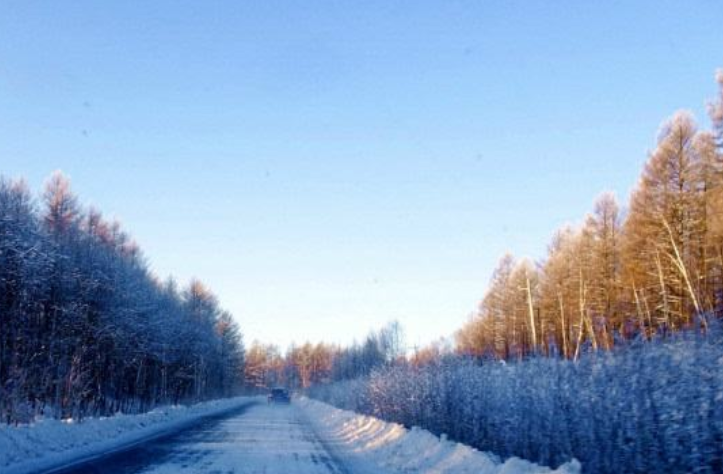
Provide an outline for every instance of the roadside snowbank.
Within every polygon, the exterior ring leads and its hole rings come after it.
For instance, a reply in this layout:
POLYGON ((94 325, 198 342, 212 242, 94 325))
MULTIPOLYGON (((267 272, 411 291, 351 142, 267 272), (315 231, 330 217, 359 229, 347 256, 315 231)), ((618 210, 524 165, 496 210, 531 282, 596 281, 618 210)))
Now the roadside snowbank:
POLYGON ((114 451, 146 439, 183 428, 201 418, 220 414, 250 403, 252 399, 245 397, 238 397, 201 403, 190 406, 174 406, 158 408, 145 414, 129 415, 121 414, 106 418, 89 418, 78 424, 51 419, 43 419, 33 424, 14 427, 0 426, 0 471, 4 474, 22 474, 50 469, 114 451))
POLYGON ((503 462, 493 454, 481 452, 471 447, 436 436, 429 432, 415 427, 409 430, 398 424, 385 422, 376 418, 338 409, 318 401, 303 398, 297 402, 303 407, 308 418, 322 438, 333 441, 332 449, 342 450, 345 455, 357 458, 366 464, 371 461, 384 470, 396 470, 407 473, 432 474, 452 473, 457 474, 535 474, 539 473, 558 474, 580 474, 581 468, 579 461, 573 460, 555 470, 517 458, 510 458, 503 462))

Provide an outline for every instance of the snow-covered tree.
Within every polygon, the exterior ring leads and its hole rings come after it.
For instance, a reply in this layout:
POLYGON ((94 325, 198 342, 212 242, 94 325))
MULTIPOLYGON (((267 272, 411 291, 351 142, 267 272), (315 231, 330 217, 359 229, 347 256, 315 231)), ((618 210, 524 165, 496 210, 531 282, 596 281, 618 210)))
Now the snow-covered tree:
POLYGON ((239 328, 228 313, 221 311, 214 296, 197 281, 181 294, 173 283, 161 284, 149 271, 139 248, 117 222, 107 223, 98 210, 84 210, 72 192, 67 178, 57 171, 47 182, 42 196, 43 210, 39 212, 25 184, 0 179, 0 417, 7 422, 25 421, 40 411, 49 411, 60 417, 81 418, 86 415, 145 410, 159 403, 199 399, 231 394, 240 385, 243 369, 243 347, 239 328))

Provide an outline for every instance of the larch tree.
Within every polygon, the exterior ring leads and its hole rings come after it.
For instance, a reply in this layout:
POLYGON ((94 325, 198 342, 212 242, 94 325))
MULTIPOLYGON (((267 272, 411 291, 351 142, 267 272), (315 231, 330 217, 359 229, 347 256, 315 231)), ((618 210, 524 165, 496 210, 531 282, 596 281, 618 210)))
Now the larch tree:
POLYGON ((263 389, 267 387, 268 357, 266 349, 259 341, 253 341, 246 353, 246 357, 244 371, 244 384, 251 389, 263 389))
POLYGON ((573 336, 574 318, 576 312, 575 293, 572 286, 574 271, 573 263, 575 231, 570 227, 564 227, 556 232, 548 249, 548 254, 542 268, 541 296, 540 303, 542 310, 542 323, 545 349, 548 354, 559 353, 566 358, 571 357, 574 352, 574 344, 575 340, 573 336))
POLYGON ((456 335, 457 347, 458 352, 476 356, 494 356, 501 359, 520 358, 539 351, 542 347, 544 325, 540 318, 539 295, 539 274, 534 264, 527 259, 516 263, 512 255, 507 254, 500 261, 492 277, 488 291, 479 306, 479 310, 456 335))
POLYGON ((490 355, 504 360, 510 356, 510 346, 514 336, 514 329, 507 318, 512 318, 511 307, 513 289, 510 286, 510 278, 515 266, 514 257, 510 254, 506 254, 500 260, 492 276, 488 290, 479 306, 478 312, 457 335, 460 351, 472 355, 479 356, 490 355))
POLYGON ((509 253, 503 256, 493 274, 489 289, 481 304, 480 317, 487 327, 491 327, 491 347, 498 358, 507 359, 513 354, 512 347, 516 338, 516 330, 513 309, 514 294, 516 290, 511 287, 511 277, 516 265, 514 257, 509 253))
POLYGON ((620 324, 623 309, 619 303, 620 281, 620 243, 621 223, 618 203, 613 193, 605 193, 598 197, 595 203, 593 212, 585 221, 583 233, 591 239, 591 259, 589 267, 589 304, 590 318, 598 337, 600 344, 609 349, 613 341, 612 332, 615 326, 620 324))
POLYGON ((55 171, 46 182, 43 198, 46 208, 44 219, 49 229, 55 233, 62 233, 66 232, 76 223, 80 213, 77 198, 72 192, 69 179, 60 171, 55 171))
POLYGON ((536 266, 528 259, 523 259, 516 264, 508 280, 507 285, 508 300, 510 307, 506 314, 507 319, 510 357, 521 358, 539 351, 539 337, 540 331, 538 298, 539 288, 539 277, 536 266))
POLYGON ((705 273, 707 277, 704 293, 708 307, 720 313, 723 308, 723 295, 720 290, 723 286, 723 68, 716 72, 716 79, 719 89, 717 98, 709 104, 709 114, 713 127, 713 131, 699 133, 696 144, 696 149, 700 156, 702 181, 704 197, 704 208, 706 223, 705 234, 705 273))
POLYGON ((640 181, 632 194, 628 219, 625 224, 624 263, 625 284, 632 294, 638 308, 644 307, 648 318, 639 318, 666 330, 675 330, 691 322, 690 314, 700 312, 700 305, 695 283, 700 278, 701 258, 701 247, 704 219, 700 202, 700 183, 698 157, 694 145, 697 132, 695 121, 688 112, 679 112, 663 124, 656 147, 645 166, 640 181))

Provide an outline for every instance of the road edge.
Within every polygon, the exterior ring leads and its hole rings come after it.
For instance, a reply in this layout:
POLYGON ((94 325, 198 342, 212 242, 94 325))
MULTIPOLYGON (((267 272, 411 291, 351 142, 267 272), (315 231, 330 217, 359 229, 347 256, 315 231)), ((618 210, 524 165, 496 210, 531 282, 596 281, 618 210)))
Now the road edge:
POLYGON ((245 409, 260 402, 258 397, 240 397, 239 403, 231 407, 224 407, 204 413, 192 418, 172 421, 167 424, 160 423, 157 427, 150 426, 139 430, 135 433, 131 432, 127 433, 128 439, 120 444, 113 444, 111 440, 104 440, 82 448, 77 456, 70 460, 66 458, 67 452, 54 453, 22 463, 4 467, 3 474, 58 474, 87 463, 126 451, 147 442, 174 435, 179 432, 216 417, 221 418, 245 409))

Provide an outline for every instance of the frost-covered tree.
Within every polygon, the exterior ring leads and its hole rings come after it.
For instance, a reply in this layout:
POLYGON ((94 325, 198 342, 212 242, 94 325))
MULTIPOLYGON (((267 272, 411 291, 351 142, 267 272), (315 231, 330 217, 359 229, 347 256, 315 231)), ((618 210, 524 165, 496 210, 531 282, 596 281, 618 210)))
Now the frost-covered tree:
POLYGON ((49 412, 61 417, 81 418, 86 415, 145 410, 159 403, 188 401, 230 394, 240 385, 243 362, 243 348, 240 331, 228 313, 221 311, 214 297, 197 282, 185 293, 178 292, 173 283, 161 284, 149 271, 139 248, 117 222, 108 223, 97 209, 84 210, 71 190, 68 179, 56 171, 47 182, 42 197, 43 210, 38 210, 24 183, 0 179, 0 417, 7 422, 26 421, 39 412, 49 412))

